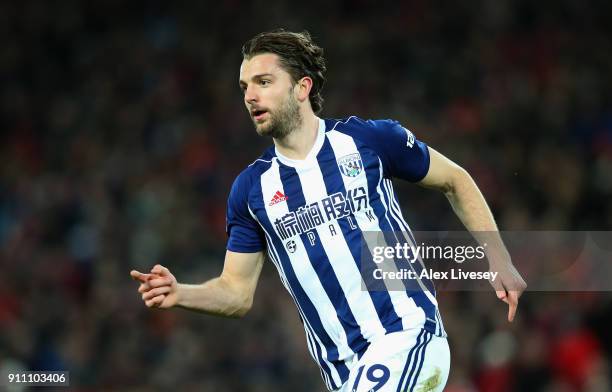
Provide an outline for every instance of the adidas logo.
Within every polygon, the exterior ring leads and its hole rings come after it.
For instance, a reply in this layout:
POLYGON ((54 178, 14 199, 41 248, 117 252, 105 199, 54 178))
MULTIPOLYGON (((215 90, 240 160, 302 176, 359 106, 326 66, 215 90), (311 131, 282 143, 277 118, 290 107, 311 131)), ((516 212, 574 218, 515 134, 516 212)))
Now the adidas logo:
POLYGON ((284 194, 277 190, 269 204, 269 206, 272 206, 283 201, 287 200, 287 198, 284 194))

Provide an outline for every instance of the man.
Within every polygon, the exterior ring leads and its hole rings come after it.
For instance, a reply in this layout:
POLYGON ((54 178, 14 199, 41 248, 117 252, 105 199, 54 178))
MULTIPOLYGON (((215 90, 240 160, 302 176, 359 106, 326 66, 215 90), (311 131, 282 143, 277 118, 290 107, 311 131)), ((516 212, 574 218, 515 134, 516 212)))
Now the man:
MULTIPOLYGON (((241 317, 250 309, 264 259, 264 249, 277 268, 282 282, 295 301, 305 329, 309 349, 329 390, 354 391, 393 391, 416 390, 441 391, 447 380, 450 362, 449 350, 433 290, 373 291, 362 290, 360 268, 363 231, 410 231, 393 196, 391 178, 396 177, 444 192, 458 216, 470 231, 497 231, 493 217, 476 185, 464 170, 414 137, 412 133, 393 120, 365 121, 353 116, 343 120, 324 120, 317 117, 322 107, 321 91, 324 81, 325 64, 321 49, 313 43, 308 33, 280 31, 258 34, 244 45, 239 84, 244 94, 244 102, 259 135, 272 137, 274 145, 236 178, 228 200, 227 217, 228 244, 223 271, 219 277, 198 285, 179 284, 167 268, 157 265, 147 274, 131 271, 132 277, 141 282, 139 290, 147 307, 169 308, 176 306, 220 316, 241 317)), ((504 273, 496 286, 498 297, 509 305, 508 320, 512 321, 524 283, 514 268, 500 240, 495 254, 488 254, 504 273)))

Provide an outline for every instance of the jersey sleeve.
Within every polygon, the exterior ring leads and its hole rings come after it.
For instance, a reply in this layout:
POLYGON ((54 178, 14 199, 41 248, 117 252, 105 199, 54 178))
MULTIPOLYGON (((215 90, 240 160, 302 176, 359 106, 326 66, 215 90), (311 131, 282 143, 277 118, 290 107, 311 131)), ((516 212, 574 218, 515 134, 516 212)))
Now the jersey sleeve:
POLYGON ((370 124, 374 126, 375 130, 371 143, 375 148, 382 162, 385 176, 398 178, 413 182, 417 182, 423 179, 426 175, 429 169, 430 159, 428 148, 425 143, 415 138, 414 134, 396 121, 390 120, 379 120, 375 121, 369 120, 370 124))
POLYGON ((227 206, 226 223, 226 228, 228 239, 226 249, 234 252, 247 253, 254 253, 265 249, 265 242, 262 229, 250 213, 248 209, 248 197, 250 186, 247 176, 243 173, 235 180, 229 195, 227 206))

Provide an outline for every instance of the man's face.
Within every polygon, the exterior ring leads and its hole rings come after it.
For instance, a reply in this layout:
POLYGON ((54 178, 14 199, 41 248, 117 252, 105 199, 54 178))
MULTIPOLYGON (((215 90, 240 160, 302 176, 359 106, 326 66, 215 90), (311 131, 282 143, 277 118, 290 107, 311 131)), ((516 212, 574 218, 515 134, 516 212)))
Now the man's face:
POLYGON ((244 94, 244 102, 253 121, 258 134, 264 136, 270 136, 277 139, 282 139, 296 128, 300 126, 302 121, 298 102, 294 94, 294 84, 289 74, 279 65, 278 55, 265 53, 243 60, 240 69, 240 86, 244 94))

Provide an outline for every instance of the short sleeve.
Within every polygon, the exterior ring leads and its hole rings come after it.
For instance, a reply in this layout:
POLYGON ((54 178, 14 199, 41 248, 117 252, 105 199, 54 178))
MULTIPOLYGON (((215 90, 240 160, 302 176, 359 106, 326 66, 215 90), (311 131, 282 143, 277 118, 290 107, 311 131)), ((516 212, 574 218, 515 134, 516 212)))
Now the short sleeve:
POLYGON ((248 197, 250 186, 247 176, 243 172, 234 182, 228 199, 226 219, 226 228, 228 239, 226 248, 230 251, 244 253, 254 253, 265 249, 265 243, 262 229, 250 213, 248 209, 248 197))
POLYGON ((374 144, 381 159, 386 176, 398 178, 413 182, 417 182, 423 179, 426 175, 429 169, 430 159, 428 148, 426 144, 415 137, 413 133, 396 121, 390 120, 378 120, 376 121, 368 121, 376 127, 374 144))

